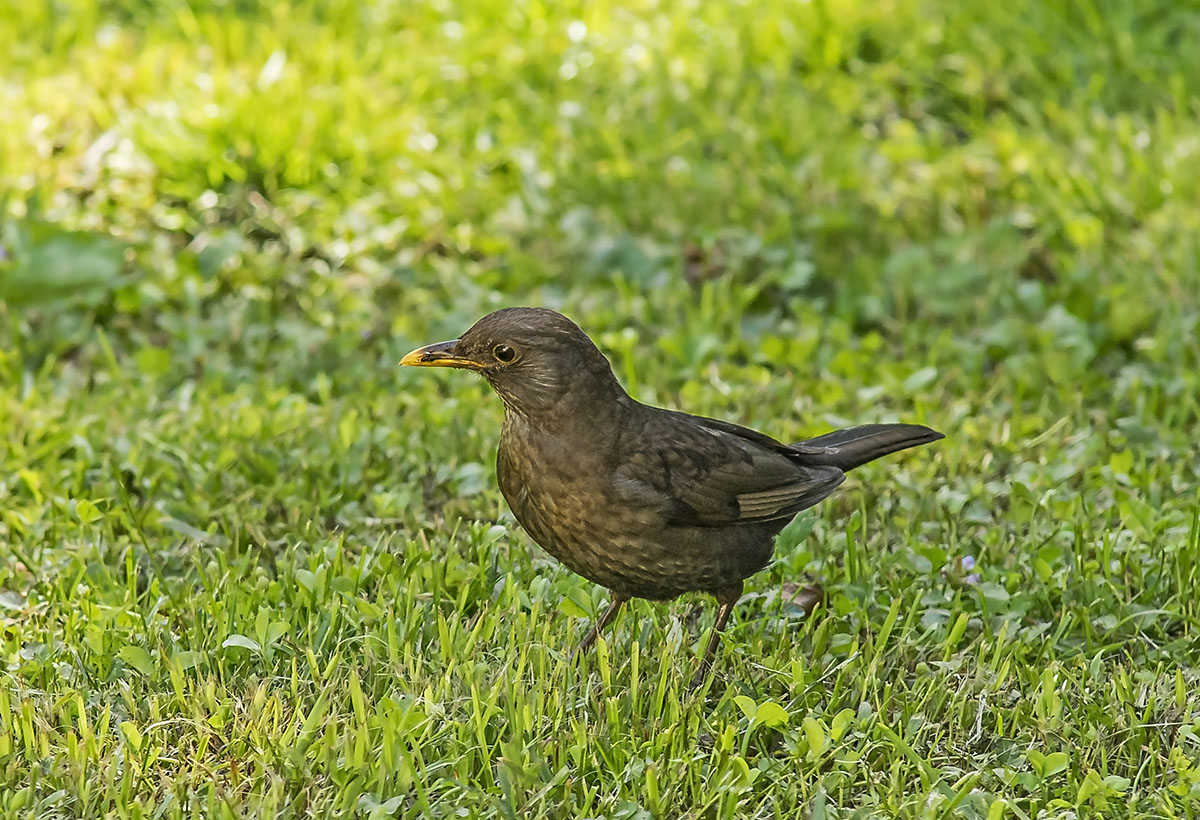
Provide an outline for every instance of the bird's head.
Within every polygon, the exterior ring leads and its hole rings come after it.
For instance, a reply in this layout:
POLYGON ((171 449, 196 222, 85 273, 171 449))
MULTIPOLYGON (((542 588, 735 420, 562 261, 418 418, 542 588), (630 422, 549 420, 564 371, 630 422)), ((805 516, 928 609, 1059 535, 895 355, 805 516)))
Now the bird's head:
POLYGON ((566 403, 578 401, 602 401, 610 397, 624 396, 608 362, 588 337, 573 321, 554 311, 540 308, 515 307, 498 310, 481 318, 459 338, 418 348, 401 358, 401 365, 468 369, 480 373, 501 397, 507 409, 525 416, 540 416, 566 403))

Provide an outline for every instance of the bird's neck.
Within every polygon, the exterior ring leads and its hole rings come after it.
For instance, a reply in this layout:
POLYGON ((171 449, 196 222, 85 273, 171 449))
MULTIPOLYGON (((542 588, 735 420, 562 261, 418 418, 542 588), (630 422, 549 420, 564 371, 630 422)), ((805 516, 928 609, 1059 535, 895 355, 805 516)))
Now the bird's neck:
POLYGON ((505 407, 505 428, 535 430, 550 436, 565 436, 584 444, 594 437, 609 437, 633 402, 610 372, 607 379, 580 379, 580 384, 569 386, 552 397, 541 395, 538 401, 530 401, 531 395, 524 391, 521 396, 507 395, 498 389, 505 407))

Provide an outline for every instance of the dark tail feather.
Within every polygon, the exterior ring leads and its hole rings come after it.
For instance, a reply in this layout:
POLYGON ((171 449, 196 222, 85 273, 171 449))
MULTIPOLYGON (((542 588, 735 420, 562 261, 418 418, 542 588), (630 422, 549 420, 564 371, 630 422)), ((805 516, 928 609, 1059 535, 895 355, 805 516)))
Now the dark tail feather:
POLYGON ((873 424, 849 428, 828 433, 793 445, 801 455, 803 464, 835 466, 845 472, 893 452, 929 443, 944 438, 943 434, 921 425, 905 424, 873 424))

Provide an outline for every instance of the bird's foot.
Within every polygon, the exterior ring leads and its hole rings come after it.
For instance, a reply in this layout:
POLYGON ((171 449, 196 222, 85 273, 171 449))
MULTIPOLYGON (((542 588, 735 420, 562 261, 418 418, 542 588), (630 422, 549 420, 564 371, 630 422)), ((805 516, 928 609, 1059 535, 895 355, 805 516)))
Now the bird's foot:
POLYGON ((692 678, 687 688, 687 694, 693 695, 703 688, 710 676, 711 664, 702 664, 695 674, 692 678))

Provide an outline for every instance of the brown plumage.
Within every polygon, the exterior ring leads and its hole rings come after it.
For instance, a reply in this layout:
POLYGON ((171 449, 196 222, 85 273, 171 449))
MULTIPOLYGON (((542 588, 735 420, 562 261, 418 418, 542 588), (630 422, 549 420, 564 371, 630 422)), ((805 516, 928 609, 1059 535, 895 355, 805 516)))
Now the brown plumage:
POLYGON ((928 427, 906 424, 876 424, 840 430, 789 446, 739 425, 640 404, 622 389, 605 357, 573 322, 552 310, 510 307, 484 316, 458 339, 421 348, 406 355, 401 364, 466 368, 481 373, 506 406, 497 460, 499 486, 514 515, 536 543, 575 572, 611 590, 612 603, 575 650, 585 650, 628 598, 669 599, 690 591, 707 591, 719 601, 717 623, 695 681, 702 681, 744 580, 770 562, 774 537, 799 512, 828 497, 844 480, 846 471, 887 454, 943 438, 928 427))

